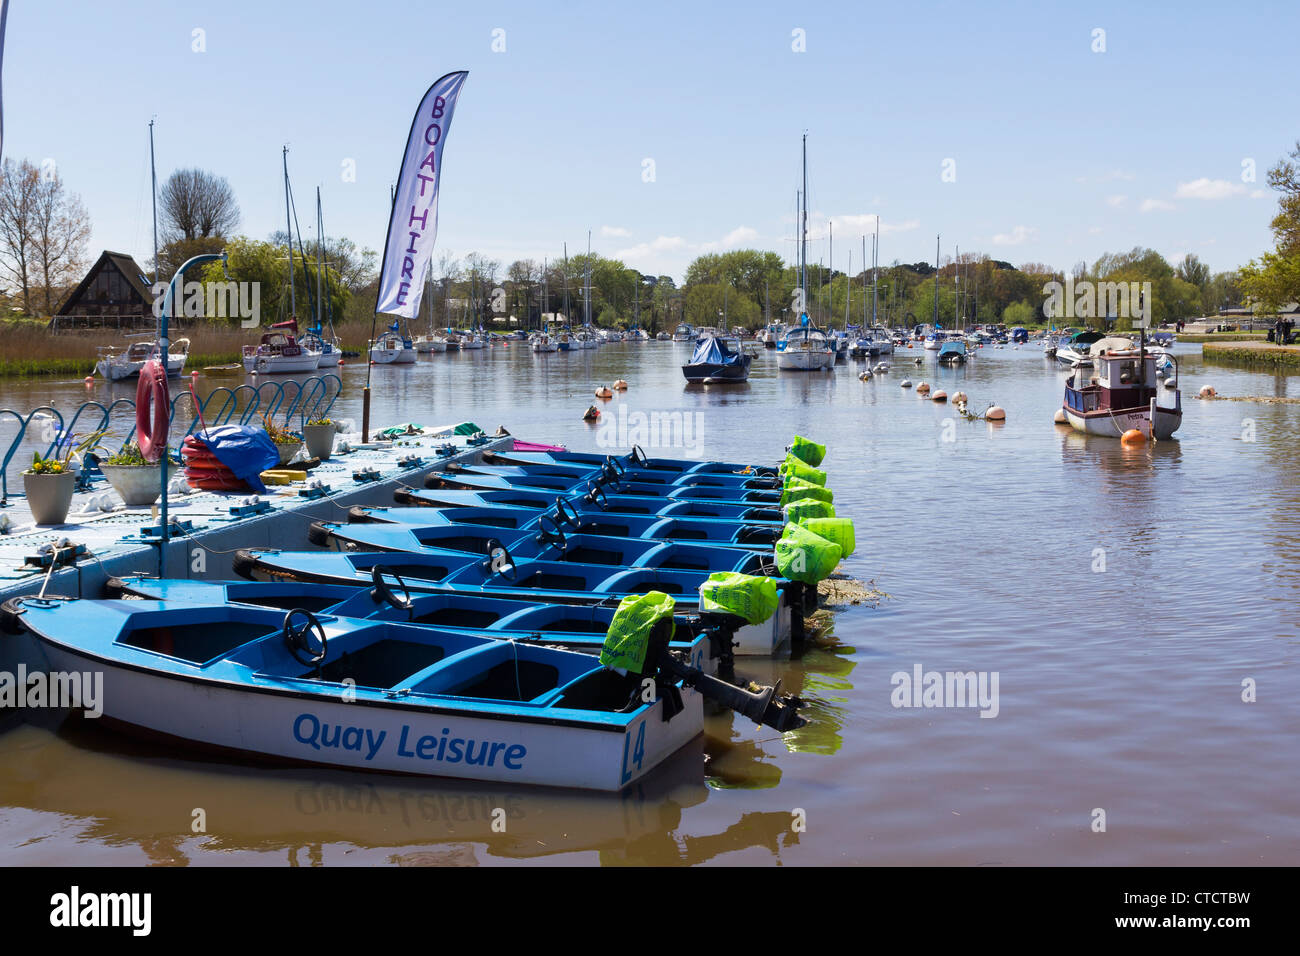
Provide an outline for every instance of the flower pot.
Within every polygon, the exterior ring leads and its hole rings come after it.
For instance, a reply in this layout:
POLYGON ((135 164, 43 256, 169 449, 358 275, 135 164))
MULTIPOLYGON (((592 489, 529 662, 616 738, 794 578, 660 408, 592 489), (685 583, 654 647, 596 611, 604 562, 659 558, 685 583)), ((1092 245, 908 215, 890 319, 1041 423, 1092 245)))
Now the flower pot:
POLYGON ((282 466, 287 464, 297 453, 302 447, 303 443, 299 441, 290 443, 277 443, 276 446, 280 456, 279 463, 282 466))
MULTIPOLYGON (((159 465, 113 465, 101 464, 100 469, 116 492, 122 497, 124 504, 130 507, 150 506, 160 497, 161 487, 159 465)), ((178 465, 170 464, 168 470, 168 481, 177 470, 178 465)))
POLYGON ((334 438, 336 431, 334 424, 306 425, 302 428, 307 450, 309 456, 323 460, 329 459, 333 449, 334 438))
POLYGON ((35 523, 39 525, 55 525, 65 523, 75 488, 76 476, 72 471, 56 474, 23 474, 24 488, 35 523))

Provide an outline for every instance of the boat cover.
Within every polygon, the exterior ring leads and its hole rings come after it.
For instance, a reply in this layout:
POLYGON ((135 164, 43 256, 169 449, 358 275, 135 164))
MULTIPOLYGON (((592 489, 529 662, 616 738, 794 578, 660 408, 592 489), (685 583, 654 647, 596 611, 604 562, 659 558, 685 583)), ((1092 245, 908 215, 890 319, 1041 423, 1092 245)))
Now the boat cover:
POLYGON ((258 493, 265 493, 266 489, 260 479, 260 472, 279 466, 280 460, 279 452, 267 432, 260 427, 228 424, 206 428, 192 437, 208 448, 224 466, 258 493))
POLYGON ((706 336, 698 341, 695 351, 689 364, 694 365, 706 364, 711 365, 734 365, 739 364, 741 360, 738 354, 728 349, 721 339, 714 336, 706 336))

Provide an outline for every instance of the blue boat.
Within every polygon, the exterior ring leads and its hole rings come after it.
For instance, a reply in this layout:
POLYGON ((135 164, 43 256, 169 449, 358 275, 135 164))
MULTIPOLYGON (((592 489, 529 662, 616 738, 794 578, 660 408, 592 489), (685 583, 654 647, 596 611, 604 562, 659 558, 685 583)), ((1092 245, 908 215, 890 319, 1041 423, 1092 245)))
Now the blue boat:
MULTIPOLYGON (((566 503, 580 503, 582 510, 606 514, 693 518, 731 519, 746 522, 777 523, 785 521, 780 507, 686 499, 666 499, 660 496, 618 494, 601 490, 597 493, 587 492, 565 496, 566 503)), ((500 506, 539 509, 549 507, 558 498, 555 493, 538 489, 516 488, 473 491, 442 488, 438 489, 399 490, 394 492, 394 500, 398 505, 414 508, 450 509, 500 506)))
POLYGON ((716 336, 708 335, 699 339, 690 361, 681 367, 688 384, 716 384, 739 383, 747 381, 753 356, 743 351, 734 351, 728 347, 725 341, 716 336))
POLYGON ((703 731, 703 693, 772 726, 798 727, 797 699, 775 700, 775 687, 752 695, 701 673, 675 657, 667 646, 667 627, 653 628, 643 674, 621 673, 573 651, 388 621, 360 620, 296 608, 286 612, 247 605, 151 601, 65 601, 27 597, 11 602, 10 612, 37 639, 55 672, 103 674, 103 719, 110 724, 218 752, 250 755, 280 763, 309 764, 507 783, 618 791, 635 782, 703 731))
POLYGON ((743 522, 732 519, 690 518, 611 514, 582 504, 585 499, 557 498, 553 507, 540 509, 504 506, 433 509, 417 507, 396 508, 353 506, 348 515, 349 524, 377 523, 416 526, 473 526, 511 531, 543 531, 557 524, 561 533, 665 541, 678 541, 769 552, 784 529, 784 522, 743 522))
POLYGON ((634 446, 629 453, 618 456, 605 454, 568 451, 525 452, 517 451, 484 451, 483 458, 484 462, 518 465, 553 464, 587 465, 593 468, 600 468, 610 461, 640 471, 688 473, 747 474, 773 476, 777 474, 777 467, 759 464, 647 457, 639 446, 634 446))
POLYGON ((414 525, 394 523, 311 523, 308 534, 311 544, 342 551, 455 552, 482 556, 502 547, 507 561, 520 562, 535 560, 625 568, 659 568, 714 573, 723 571, 759 575, 778 573, 770 548, 767 555, 737 548, 624 537, 565 533, 561 522, 553 518, 538 530, 518 530, 483 528, 473 525, 414 525))
MULTIPOLYGON (((599 653, 616 610, 610 606, 547 604, 458 593, 410 594, 401 579, 376 564, 369 588, 352 585, 303 583, 296 581, 203 581, 134 575, 110 579, 107 588, 109 595, 198 604, 243 604, 285 611, 300 607, 313 613, 414 624, 496 638, 558 646, 585 653, 599 653)), ((733 655, 731 645, 739 619, 719 612, 699 615, 675 614, 673 635, 668 646, 708 674, 729 671, 733 655)))
MULTIPOLYGON (((653 567, 624 567, 516 557, 495 543, 488 555, 451 551, 383 552, 239 550, 233 558, 233 572, 242 578, 258 581, 289 581, 371 587, 376 564, 401 579, 410 594, 457 593, 553 604, 614 606, 627 595, 658 591, 674 596, 679 614, 699 614, 702 610, 699 589, 711 572, 700 569, 653 567)), ((738 653, 768 655, 802 638, 802 614, 811 602, 805 585, 775 577, 779 601, 777 610, 768 620, 737 629, 738 653)))
POLYGON ((429 489, 457 489, 471 491, 483 491, 519 489, 568 494, 593 494, 599 499, 610 494, 645 496, 673 500, 721 501, 736 504, 778 506, 781 495, 779 490, 754 490, 694 485, 676 486, 601 478, 597 480, 575 480, 571 478, 545 475, 506 473, 486 474, 462 469, 448 470, 426 475, 425 486, 429 489))
POLYGON ((959 339, 950 339, 943 342, 939 349, 937 360, 940 364, 964 364, 968 358, 966 343, 959 339))
POLYGON ((525 478, 536 477, 567 479, 572 482, 602 480, 609 483, 636 484, 666 488, 704 487, 745 490, 768 490, 781 487, 781 479, 774 475, 736 474, 709 472, 668 473, 657 471, 636 469, 611 458, 598 467, 576 464, 537 464, 533 465, 475 464, 458 465, 456 473, 505 476, 525 478))

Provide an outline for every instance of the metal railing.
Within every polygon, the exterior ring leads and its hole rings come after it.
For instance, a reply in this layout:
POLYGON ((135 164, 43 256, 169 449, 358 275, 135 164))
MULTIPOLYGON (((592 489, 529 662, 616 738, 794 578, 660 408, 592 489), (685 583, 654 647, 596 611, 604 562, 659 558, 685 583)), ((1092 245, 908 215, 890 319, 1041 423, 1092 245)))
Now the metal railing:
MULTIPOLYGON (((340 376, 330 373, 300 381, 264 382, 256 386, 218 387, 200 400, 189 390, 178 391, 171 399, 171 422, 178 422, 178 403, 187 402, 190 409, 188 426, 181 435, 181 439, 202 428, 235 423, 242 425, 280 419, 287 428, 296 418, 299 429, 309 421, 327 417, 343 390, 340 376)), ((0 409, 0 423, 12 417, 18 426, 0 461, 0 508, 9 506, 8 469, 27 436, 33 420, 53 422, 53 434, 43 452, 38 451, 43 441, 37 443, 37 450, 44 459, 66 451, 77 444, 77 427, 87 415, 85 435, 108 431, 114 416, 128 415, 130 424, 120 447, 125 447, 135 436, 135 403, 133 399, 120 398, 106 405, 94 400, 82 402, 68 420, 53 406, 40 406, 24 414, 9 408, 0 409)), ((96 468, 81 479, 82 483, 99 474, 96 468)))

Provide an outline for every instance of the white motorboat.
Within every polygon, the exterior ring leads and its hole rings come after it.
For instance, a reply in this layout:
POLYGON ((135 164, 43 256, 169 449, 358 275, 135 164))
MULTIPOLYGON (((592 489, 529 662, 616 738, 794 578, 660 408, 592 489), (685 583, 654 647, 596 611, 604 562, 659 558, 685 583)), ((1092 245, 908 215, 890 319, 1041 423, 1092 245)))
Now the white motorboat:
MULTIPOLYGON (((1099 350, 1095 355, 1096 375, 1089 375, 1083 367, 1076 368, 1066 383, 1062 409, 1070 425, 1078 432, 1121 438, 1126 431, 1136 429, 1149 439, 1163 440, 1170 439, 1182 422, 1181 395, 1176 386, 1167 386, 1163 392, 1158 387, 1158 357, 1146 351, 1142 342, 1137 348, 1099 350)), ((1170 355, 1159 357, 1170 362, 1176 379, 1176 362, 1170 355)))
MULTIPOLYGON (((157 339, 133 342, 124 350, 109 348, 100 348, 100 355, 94 370, 107 381, 116 381, 136 376, 146 361, 157 357, 159 352, 157 339)), ((171 377, 180 376, 188 358, 189 338, 180 338, 170 343, 167 362, 167 374, 171 377)))
POLYGON ((271 331, 263 334, 258 345, 245 345, 242 350, 243 364, 246 372, 262 374, 288 374, 315 371, 319 366, 321 353, 303 346, 297 339, 298 328, 296 318, 271 325, 271 331))
POLYGON ((447 341, 444 337, 433 334, 417 336, 414 340, 414 343, 417 353, 423 354, 438 353, 446 353, 448 345, 447 341))

